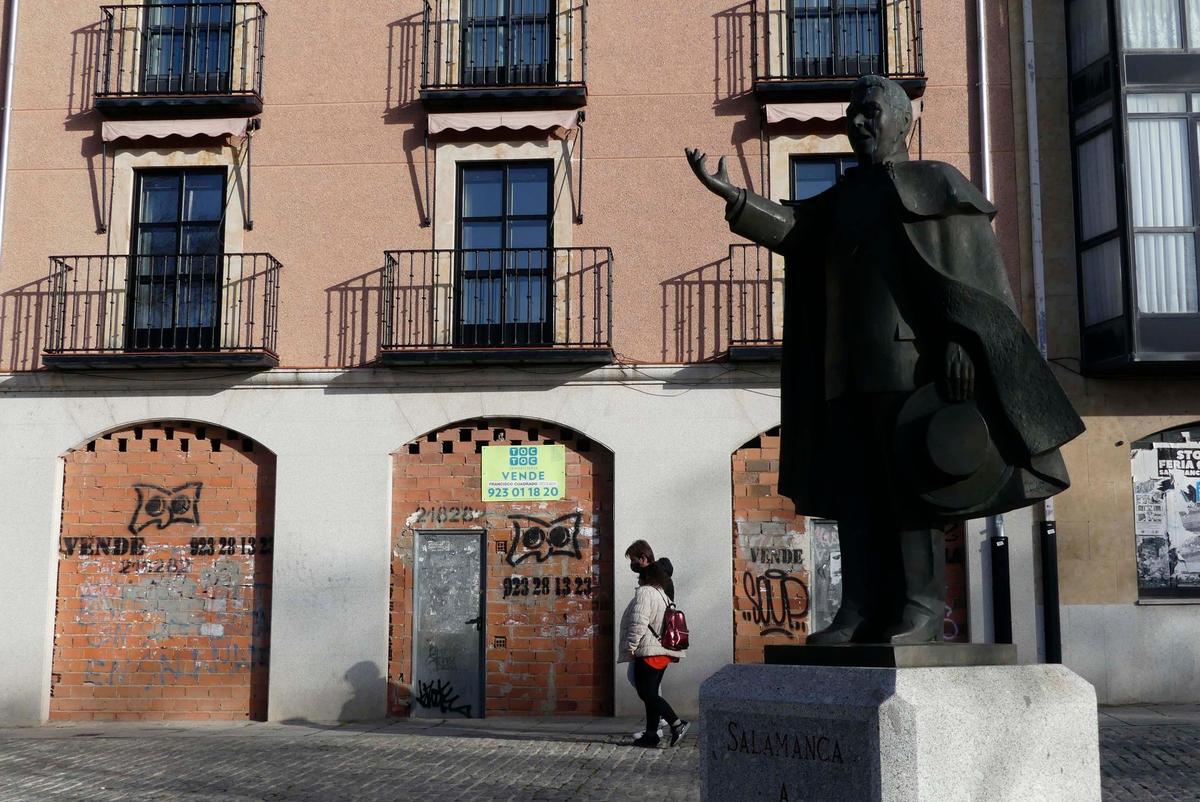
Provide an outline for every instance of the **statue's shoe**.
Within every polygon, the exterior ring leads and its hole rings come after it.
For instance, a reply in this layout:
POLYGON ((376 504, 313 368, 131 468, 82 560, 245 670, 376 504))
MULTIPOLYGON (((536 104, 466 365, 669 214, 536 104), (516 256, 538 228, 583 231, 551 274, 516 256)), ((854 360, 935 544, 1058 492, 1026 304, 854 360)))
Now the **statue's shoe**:
POLYGON ((843 615, 840 610, 829 626, 822 630, 809 634, 805 642, 809 645, 836 645, 854 642, 863 642, 863 633, 867 626, 866 620, 857 614, 851 614, 843 615))
POLYGON ((884 642, 894 645, 905 645, 922 644, 938 642, 942 641, 943 625, 943 618, 923 610, 906 610, 901 622, 886 629, 883 638, 884 642))

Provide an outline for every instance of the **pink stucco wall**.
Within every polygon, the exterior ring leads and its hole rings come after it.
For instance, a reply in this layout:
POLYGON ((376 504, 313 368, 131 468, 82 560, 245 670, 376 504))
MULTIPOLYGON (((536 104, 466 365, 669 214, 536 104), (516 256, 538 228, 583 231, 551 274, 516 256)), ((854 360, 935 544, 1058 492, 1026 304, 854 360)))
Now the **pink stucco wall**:
MULTIPOLYGON (((268 16, 262 129, 254 140, 253 193, 255 228, 244 233, 244 251, 270 251, 284 264, 279 339, 281 365, 334 367, 374 356, 371 342, 359 342, 363 320, 350 318, 362 299, 352 278, 380 268, 384 249, 431 247, 431 230, 419 224, 425 177, 420 104, 418 100, 421 3, 416 0, 358 0, 350 5, 317 0, 263 0, 268 16)), ((730 157, 733 177, 758 185, 758 113, 749 91, 749 64, 729 58, 730 31, 744 24, 745 7, 723 0, 647 3, 637 0, 592 0, 590 11, 584 222, 572 231, 573 244, 611 246, 615 255, 614 348, 635 361, 656 362, 710 356, 701 350, 681 351, 673 340, 681 320, 696 312, 678 308, 671 288, 724 255, 731 238, 722 220, 722 208, 691 177, 681 151, 688 145, 730 157)), ((89 108, 99 4, 85 0, 40 0, 21 4, 8 205, 0 269, 0 370, 34 368, 44 311, 38 305, 49 254, 106 253, 114 246, 97 232, 100 118, 89 108)), ((966 0, 924 0, 925 91, 921 143, 924 157, 952 162, 978 181, 977 120, 973 87, 974 4, 966 0)), ((996 224, 1016 286, 1018 229, 1006 2, 991 3, 991 62, 996 224)))

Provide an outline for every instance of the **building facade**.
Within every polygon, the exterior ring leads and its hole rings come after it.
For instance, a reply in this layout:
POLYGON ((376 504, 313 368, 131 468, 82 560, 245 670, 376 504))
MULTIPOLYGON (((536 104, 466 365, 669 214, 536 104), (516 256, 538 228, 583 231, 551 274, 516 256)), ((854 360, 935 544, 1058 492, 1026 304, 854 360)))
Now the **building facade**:
POLYGON ((1032 58, 1027 80, 1017 80, 1037 109, 1032 128, 1023 102, 1016 103, 1023 152, 1030 142, 1041 181, 1022 180, 1022 195, 1040 203, 1040 232, 1031 227, 1023 239, 1044 262, 1048 356, 1089 429, 1064 450, 1074 486, 1056 500, 1064 662, 1095 684, 1101 702, 1191 702, 1200 696, 1195 675, 1200 575, 1197 571, 1195 426, 1198 414, 1194 365, 1198 345, 1194 195, 1197 158, 1195 129, 1197 10, 1191 3, 1074 0, 1061 4, 1035 4, 1022 27, 1032 58))
MULTIPOLYGON (((673 561, 678 599, 694 628, 688 657, 667 672, 666 693, 681 711, 694 710, 700 681, 730 661, 759 661, 767 643, 799 643, 837 607, 839 569, 835 525, 803 518, 777 493, 782 264, 727 231, 718 204, 689 175, 684 146, 727 158, 736 181, 778 199, 806 197, 837 181, 851 152, 841 122, 848 88, 861 73, 896 77, 914 100, 913 155, 950 162, 989 190, 1000 212, 995 225, 1024 315, 1033 324, 1013 78, 1020 79, 1019 8, 989 3, 984 23, 945 0, 887 0, 830 7, 784 0, 645 5, 627 0, 459 0, 122 3, 8 2, 4 30, 15 30, 0 264, 0 469, 5 485, 0 720, 235 718, 347 720, 394 715, 612 714, 640 709, 615 656, 615 629, 636 582, 622 555, 639 538, 673 561), (553 460, 561 478, 552 497, 501 495, 489 458, 553 460)), ((946 534, 951 586, 946 638, 991 639, 990 586, 980 521, 946 534)), ((1032 513, 1010 517, 1014 635, 1024 661, 1039 659, 1032 513)), ((872 457, 853 481, 869 486, 872 457)))

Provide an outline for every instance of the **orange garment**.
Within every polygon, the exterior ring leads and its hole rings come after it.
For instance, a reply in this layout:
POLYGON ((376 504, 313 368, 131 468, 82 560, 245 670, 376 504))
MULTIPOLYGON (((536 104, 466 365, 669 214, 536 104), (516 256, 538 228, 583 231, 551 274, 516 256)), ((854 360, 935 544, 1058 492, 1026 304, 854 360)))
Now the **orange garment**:
POLYGON ((646 657, 641 658, 647 665, 654 669, 659 670, 664 669, 670 664, 671 660, 668 655, 660 655, 656 656, 646 657))

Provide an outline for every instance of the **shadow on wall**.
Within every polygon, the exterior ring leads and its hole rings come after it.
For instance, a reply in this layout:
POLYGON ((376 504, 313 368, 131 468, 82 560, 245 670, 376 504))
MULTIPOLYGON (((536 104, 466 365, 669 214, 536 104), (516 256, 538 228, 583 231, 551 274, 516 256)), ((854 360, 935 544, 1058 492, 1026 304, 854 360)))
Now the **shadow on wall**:
POLYGON ((90 133, 80 141, 80 155, 86 160, 97 232, 104 231, 104 216, 99 175, 101 167, 102 142, 99 129, 100 119, 94 110, 95 93, 103 86, 103 34, 101 22, 97 22, 72 31, 71 60, 67 104, 67 115, 64 121, 64 130, 90 133))
POLYGON ((17 287, 0 294, 0 371, 31 371, 41 367, 41 355, 46 342, 52 298, 52 281, 47 277, 17 287))
POLYGON ((754 34, 761 41, 765 35, 761 28, 753 31, 751 22, 754 12, 754 1, 750 0, 713 15, 714 69, 713 111, 717 116, 742 118, 732 124, 730 142, 736 152, 736 159, 742 169, 743 180, 747 188, 763 193, 765 166, 762 152, 747 154, 746 143, 760 141, 762 131, 759 107, 753 96, 753 79, 751 63, 751 51, 756 45, 754 34), (751 156, 756 157, 758 164, 752 167, 751 156))
POLYGON ((385 124, 404 126, 401 145, 406 156, 413 196, 417 201, 419 218, 422 227, 430 224, 430 211, 427 207, 427 194, 430 190, 429 155, 425 146, 426 114, 420 102, 420 89, 423 51, 423 14, 414 14, 387 24, 388 65, 385 91, 386 105, 383 117, 385 124), (421 161, 417 162, 418 153, 421 161))
POLYGON ((387 110, 389 114, 419 100, 423 52, 423 15, 418 13, 393 21, 387 25, 388 37, 387 47, 388 61, 386 92, 387 110))
POLYGON ((379 352, 384 268, 380 267, 342 282, 326 289, 326 330, 325 367, 340 368, 363 366, 375 360, 379 352))
POLYGON ((728 256, 661 282, 662 336, 661 358, 665 362, 689 363, 712 360, 721 356, 728 347, 729 307, 730 300, 729 275, 729 260, 728 256))
MULTIPOLYGON (((713 77, 714 81, 713 104, 719 106, 725 102, 745 95, 753 90, 753 77, 751 73, 751 50, 755 45, 752 28, 754 1, 750 0, 713 14, 714 30, 713 40, 715 44, 713 77)), ((759 30, 758 34, 761 38, 764 32, 759 30)))
POLYGON ((362 661, 349 668, 343 678, 351 687, 352 695, 343 705, 337 719, 342 722, 380 719, 386 714, 387 681, 376 664, 370 661, 362 661))
POLYGON ((72 41, 70 72, 68 94, 68 120, 90 114, 94 106, 95 93, 103 81, 101 52, 103 43, 101 22, 97 22, 71 31, 72 41))

